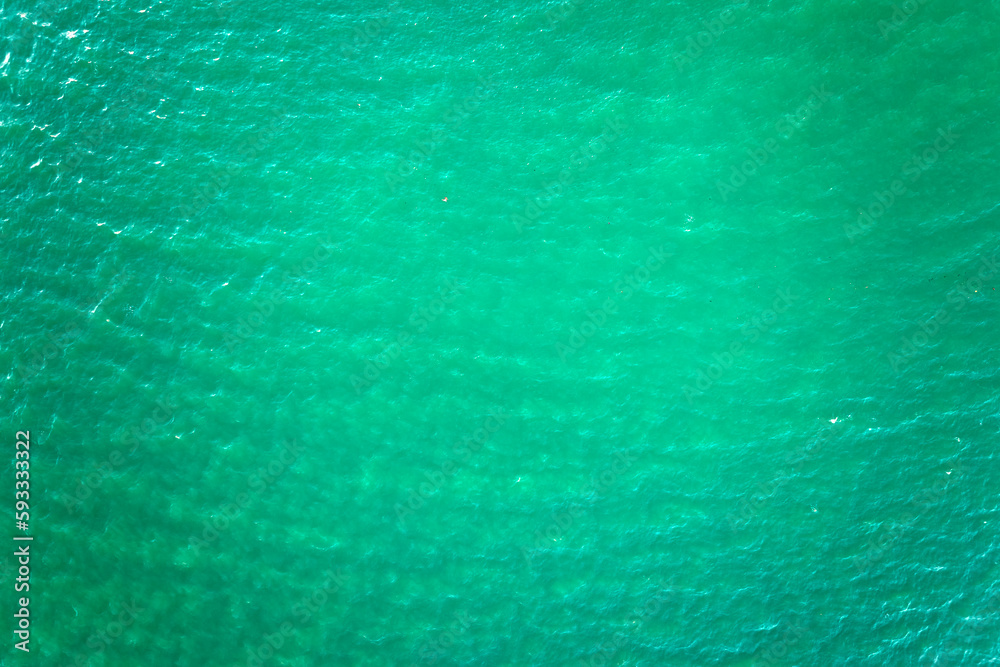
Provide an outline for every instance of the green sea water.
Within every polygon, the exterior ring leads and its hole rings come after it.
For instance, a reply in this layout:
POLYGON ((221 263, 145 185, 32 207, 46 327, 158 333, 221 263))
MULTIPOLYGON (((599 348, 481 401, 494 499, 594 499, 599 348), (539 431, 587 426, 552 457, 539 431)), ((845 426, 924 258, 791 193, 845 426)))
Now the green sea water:
POLYGON ((0 89, 2 298, 0 332, 9 535, 31 534, 30 653, 16 649, 15 542, 3 559, 4 665, 184 666, 441 665, 992 665, 1000 654, 998 371, 1000 3, 884 0, 623 3, 598 0, 516 4, 105 1, 67 4, 3 2, 0 89), (14 529, 15 431, 31 431, 31 529, 14 529))

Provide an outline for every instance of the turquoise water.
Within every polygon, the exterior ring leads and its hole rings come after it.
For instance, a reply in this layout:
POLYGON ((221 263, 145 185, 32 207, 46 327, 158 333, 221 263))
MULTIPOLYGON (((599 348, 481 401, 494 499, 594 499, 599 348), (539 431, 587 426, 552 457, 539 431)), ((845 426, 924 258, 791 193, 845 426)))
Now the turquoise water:
MULTIPOLYGON (((1 13, 9 40, 0 54, 3 217, 2 387, 11 462, 2 483, 13 491, 15 431, 31 430, 31 652, 5 649, 3 665, 986 665, 997 657, 1000 622, 997 558, 998 310, 998 3, 842 2, 482 4, 139 3, 114 1, 88 4, 6 4, 1 13)), ((7 610, 17 609, 15 556, 3 561, 7 610)))

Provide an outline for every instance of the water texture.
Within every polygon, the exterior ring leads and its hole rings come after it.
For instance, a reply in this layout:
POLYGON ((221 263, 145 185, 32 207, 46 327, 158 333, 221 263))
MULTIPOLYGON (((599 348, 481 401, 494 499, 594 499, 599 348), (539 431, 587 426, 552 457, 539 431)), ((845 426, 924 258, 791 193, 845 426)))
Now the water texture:
MULTIPOLYGON (((681 2, 446 3, 110 2, 3 3, 0 85, 2 299, 0 361, 9 463, 0 485, 14 491, 14 431, 32 430, 32 652, 5 647, 2 664, 123 666, 500 665, 988 665, 1000 652, 998 378, 1000 4, 995 1, 681 2)), ((2 560, 8 630, 13 630, 15 556, 2 560)))

